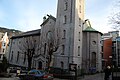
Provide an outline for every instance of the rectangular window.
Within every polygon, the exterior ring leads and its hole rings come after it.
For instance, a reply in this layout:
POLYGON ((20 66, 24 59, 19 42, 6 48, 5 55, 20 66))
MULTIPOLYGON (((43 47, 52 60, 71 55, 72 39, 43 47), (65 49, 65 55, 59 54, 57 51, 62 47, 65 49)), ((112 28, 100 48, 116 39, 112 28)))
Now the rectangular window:
POLYGON ((80 56, 80 46, 78 46, 78 56, 80 56))
POLYGON ((62 51, 61 55, 64 55, 65 46, 63 44, 62 46, 62 51))
POLYGON ((80 31, 78 34, 78 39, 80 42, 80 31))

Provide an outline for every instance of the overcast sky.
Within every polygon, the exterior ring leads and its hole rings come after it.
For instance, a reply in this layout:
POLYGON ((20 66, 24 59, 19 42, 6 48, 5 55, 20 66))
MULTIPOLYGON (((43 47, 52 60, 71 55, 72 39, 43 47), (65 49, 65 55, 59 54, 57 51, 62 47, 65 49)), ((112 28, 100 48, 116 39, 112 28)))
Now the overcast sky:
MULTIPOLYGON (((56 17, 57 7, 57 0, 0 0, 0 27, 3 27, 11 29, 15 29, 23 31, 28 31, 38 29, 40 29, 40 24, 41 24, 43 20, 43 16, 47 15, 45 14, 50 14, 56 17)), ((107 32, 112 30, 109 24, 108 23, 108 16, 110 16, 112 12, 114 3, 117 0, 86 0, 85 3, 85 19, 89 19, 91 22, 92 27, 97 30, 103 33, 107 32)))

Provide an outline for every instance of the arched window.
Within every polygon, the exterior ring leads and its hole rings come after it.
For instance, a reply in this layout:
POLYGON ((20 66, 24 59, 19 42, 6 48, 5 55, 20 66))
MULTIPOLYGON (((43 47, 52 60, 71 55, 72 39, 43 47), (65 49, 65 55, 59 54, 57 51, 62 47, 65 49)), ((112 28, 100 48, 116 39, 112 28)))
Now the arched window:
POLYGON ((63 39, 67 38, 66 37, 66 30, 63 30, 63 39))
POLYGON ((25 51, 24 55, 24 59, 23 64, 25 64, 26 59, 26 55, 27 55, 25 51))
POLYGON ((62 46, 62 51, 61 55, 64 55, 65 46, 63 44, 62 46))
POLYGON ((19 58, 19 50, 17 56, 17 61, 15 62, 18 62, 19 58))
POLYGON ((81 38, 80 34, 81 35, 79 31, 78 35, 78 39, 80 42, 80 36, 81 38))
POLYGON ((44 45, 44 55, 46 52, 46 42, 44 45))
POLYGON ((80 46, 78 46, 78 56, 80 56, 80 46))
POLYGON ((63 69, 64 68, 64 64, 62 60, 61 62, 61 68, 63 69))
POLYGON ((10 59, 11 63, 13 59, 13 52, 12 50, 11 61, 10 59))
POLYGON ((92 57, 91 61, 92 59, 91 63, 92 61, 92 66, 95 67, 96 67, 96 52, 92 52, 92 57))

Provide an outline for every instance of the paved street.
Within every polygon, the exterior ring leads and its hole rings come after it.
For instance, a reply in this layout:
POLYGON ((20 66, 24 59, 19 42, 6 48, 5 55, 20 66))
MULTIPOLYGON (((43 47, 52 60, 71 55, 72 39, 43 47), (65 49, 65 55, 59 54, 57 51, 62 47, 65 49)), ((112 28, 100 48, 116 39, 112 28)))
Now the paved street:
MULTIPOLYGON (((83 77, 85 78, 81 78, 78 80, 104 80, 104 74, 103 73, 98 73, 100 74, 91 75, 87 75, 83 77)), ((15 77, 13 78, 0 78, 0 80, 19 80, 19 78, 15 77)), ((68 80, 66 79, 59 79, 55 78, 54 80, 68 80)), ((111 78, 110 80, 112 80, 111 78)))

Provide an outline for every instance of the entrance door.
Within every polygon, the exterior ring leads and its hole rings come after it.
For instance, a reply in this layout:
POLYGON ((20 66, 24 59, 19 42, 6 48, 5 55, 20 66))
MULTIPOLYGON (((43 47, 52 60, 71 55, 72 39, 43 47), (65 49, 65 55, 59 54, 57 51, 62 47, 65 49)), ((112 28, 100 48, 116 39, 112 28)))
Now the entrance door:
POLYGON ((42 62, 40 60, 38 64, 38 69, 42 69, 42 62))

